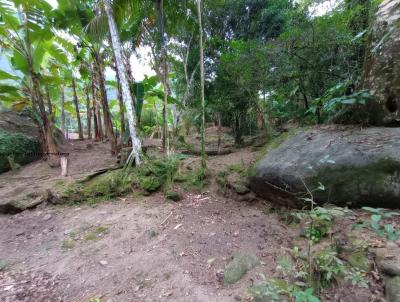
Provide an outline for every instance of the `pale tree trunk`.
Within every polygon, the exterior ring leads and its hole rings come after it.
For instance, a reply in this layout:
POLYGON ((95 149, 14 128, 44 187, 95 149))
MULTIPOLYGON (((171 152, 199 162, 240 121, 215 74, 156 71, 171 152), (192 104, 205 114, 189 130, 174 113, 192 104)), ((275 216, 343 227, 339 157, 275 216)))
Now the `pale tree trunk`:
POLYGON ((96 79, 96 76, 93 67, 92 74, 92 88, 93 106, 94 126, 94 136, 96 141, 101 141, 102 139, 102 134, 100 130, 101 124, 101 120, 99 123, 99 113, 97 101, 97 92, 95 83, 96 79))
POLYGON ((111 145, 111 151, 114 156, 117 152, 117 141, 113 131, 112 117, 109 109, 105 85, 103 69, 103 63, 101 59, 97 53, 94 53, 95 65, 97 71, 97 75, 102 104, 103 110, 104 121, 104 125, 106 136, 110 139, 111 145))
POLYGON ((91 121, 91 110, 90 101, 89 86, 87 86, 85 90, 86 96, 86 106, 87 124, 87 133, 88 139, 92 139, 91 121))
POLYGON ((120 135, 121 139, 121 144, 122 146, 123 139, 125 136, 125 111, 123 101, 123 96, 121 84, 119 75, 118 70, 115 65, 114 71, 115 69, 116 74, 117 84, 117 96, 119 104, 120 110, 120 117, 121 131, 120 135))
POLYGON ((117 66, 122 88, 124 102, 127 114, 129 126, 130 135, 132 140, 132 152, 129 159, 133 158, 136 165, 140 165, 141 161, 140 155, 142 150, 141 149, 141 143, 138 137, 136 130, 136 116, 134 110, 132 106, 132 97, 130 92, 126 69, 123 60, 121 45, 116 24, 114 19, 112 10, 110 0, 104 0, 105 8, 108 20, 115 60, 117 66))
POLYGON ((199 41, 200 51, 200 67, 201 89, 201 106, 202 110, 201 131, 201 162, 202 168, 206 169, 206 165, 205 142, 205 107, 204 84, 204 61, 203 38, 203 30, 202 26, 201 7, 201 0, 197 0, 197 5, 198 19, 200 39, 199 41))
POLYGON ((164 90, 163 109, 163 135, 162 142, 164 150, 168 155, 169 151, 169 139, 168 122, 167 118, 168 114, 167 110, 168 108, 168 85, 167 80, 168 74, 167 76, 168 71, 167 64, 165 38, 164 29, 163 6, 163 0, 156 0, 156 7, 158 19, 158 24, 160 37, 161 51, 161 59, 162 81, 164 90))
POLYGON ((73 98, 77 119, 78 126, 79 140, 83 140, 84 139, 83 135, 83 131, 82 127, 80 114, 79 107, 79 103, 77 95, 76 87, 76 83, 74 77, 72 77, 73 98))
POLYGON ((65 108, 65 95, 64 88, 62 88, 61 91, 61 130, 64 136, 65 138, 66 136, 66 125, 65 108))

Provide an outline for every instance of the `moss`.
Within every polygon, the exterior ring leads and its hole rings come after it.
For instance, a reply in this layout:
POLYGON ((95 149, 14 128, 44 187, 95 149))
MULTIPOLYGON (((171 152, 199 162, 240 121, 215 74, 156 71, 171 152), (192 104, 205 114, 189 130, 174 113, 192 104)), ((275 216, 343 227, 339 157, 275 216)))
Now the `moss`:
POLYGON ((95 233, 100 234, 104 234, 108 232, 108 228, 105 226, 98 226, 97 228, 96 226, 95 233))
POLYGON ((155 160, 147 160, 139 167, 135 167, 128 169, 121 169, 108 172, 83 183, 73 183, 63 185, 60 194, 60 198, 67 202, 85 202, 93 204, 119 196, 123 196, 133 192, 137 189, 143 193, 150 194, 157 191, 163 187, 168 188, 172 185, 173 181, 178 165, 178 160, 172 157, 167 159, 163 158, 155 160))
POLYGON ((75 240, 71 238, 68 238, 62 241, 62 248, 67 249, 73 249, 75 246, 75 240))
POLYGON ((23 165, 31 162, 39 158, 39 155, 41 151, 40 143, 38 139, 19 133, 13 133, 5 131, 0 128, 0 173, 7 171, 11 169, 9 157, 11 161, 17 165, 23 165))
POLYGON ((361 251, 356 251, 349 255, 348 260, 348 261, 351 266, 356 268, 360 270, 368 272, 370 270, 371 264, 366 255, 365 252, 360 250, 361 251))
POLYGON ((237 181, 239 182, 234 183, 233 188, 234 190, 237 194, 242 195, 246 194, 250 192, 250 190, 247 185, 247 184, 242 181, 237 181))
POLYGON ((150 176, 146 177, 142 177, 139 182, 140 187, 147 192, 151 193, 156 191, 161 187, 161 183, 159 179, 157 177, 153 176, 150 176))
POLYGON ((95 233, 90 232, 90 233, 85 234, 84 239, 84 240, 89 241, 93 241, 97 239, 97 237, 95 233))
POLYGON ((224 270, 224 284, 231 284, 235 283, 241 279, 247 272, 255 267, 260 263, 257 257, 253 255, 241 255, 239 254, 234 256, 233 260, 229 263, 227 265, 224 270))
POLYGON ((396 198, 400 193, 395 190, 399 190, 396 184, 400 183, 400 162, 389 158, 387 159, 382 159, 369 165, 362 167, 353 167, 325 168, 314 177, 306 180, 306 182, 311 188, 318 187, 318 183, 323 183, 326 188, 326 191, 316 191, 314 195, 316 200, 324 202, 328 201, 330 196, 334 196, 334 203, 340 205, 356 206, 365 205, 378 205, 386 207, 399 207, 398 197, 396 198), (363 196, 369 196, 364 201, 363 196), (354 198, 358 195, 358 199, 354 198))
POLYGON ((165 198, 176 202, 180 201, 182 198, 182 197, 180 193, 176 191, 167 191, 165 194, 165 198))

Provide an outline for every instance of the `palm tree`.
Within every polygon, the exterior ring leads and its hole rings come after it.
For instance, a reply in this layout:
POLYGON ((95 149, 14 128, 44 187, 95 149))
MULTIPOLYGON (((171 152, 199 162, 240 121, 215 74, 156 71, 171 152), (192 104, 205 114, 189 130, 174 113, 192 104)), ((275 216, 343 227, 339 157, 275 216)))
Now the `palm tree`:
POLYGON ((140 165, 141 161, 140 154, 141 156, 141 143, 137 135, 136 126, 136 116, 132 106, 133 101, 129 86, 129 83, 127 79, 127 72, 124 64, 122 51, 120 39, 118 31, 114 17, 111 5, 110 0, 103 0, 108 21, 114 55, 120 79, 124 102, 127 114, 130 134, 132 142, 132 152, 128 160, 134 159, 136 165, 140 165))
POLYGON ((51 55, 51 51, 54 50, 53 35, 48 21, 45 16, 50 16, 50 8, 47 3, 39 0, 34 0, 30 1, 20 1, 14 6, 3 3, 0 6, 0 11, 4 25, 0 32, 1 38, 1 46, 9 51, 13 53, 12 62, 13 66, 24 74, 28 80, 28 89, 34 110, 40 113, 45 152, 49 152, 50 165, 58 165, 57 161, 53 154, 57 153, 57 149, 52 132, 52 125, 45 108, 45 104, 43 96, 41 92, 40 72, 43 59, 46 53, 51 55))

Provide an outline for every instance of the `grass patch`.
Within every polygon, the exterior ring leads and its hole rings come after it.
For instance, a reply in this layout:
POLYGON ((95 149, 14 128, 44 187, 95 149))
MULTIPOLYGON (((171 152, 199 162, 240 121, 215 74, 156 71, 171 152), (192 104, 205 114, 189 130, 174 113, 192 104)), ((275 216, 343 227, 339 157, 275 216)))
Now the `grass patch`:
POLYGON ((75 240, 72 238, 67 238, 63 240, 61 245, 63 249, 69 250, 74 248, 76 244, 75 240))
POLYGON ((174 177, 178 168, 179 160, 175 156, 170 158, 148 159, 143 162, 141 166, 124 169, 114 170, 98 176, 84 183, 79 183, 65 184, 60 193, 61 199, 66 202, 84 202, 93 205, 101 201, 108 200, 120 196, 124 196, 136 192, 140 192, 144 195, 148 195, 164 188, 169 189, 172 185, 174 177))

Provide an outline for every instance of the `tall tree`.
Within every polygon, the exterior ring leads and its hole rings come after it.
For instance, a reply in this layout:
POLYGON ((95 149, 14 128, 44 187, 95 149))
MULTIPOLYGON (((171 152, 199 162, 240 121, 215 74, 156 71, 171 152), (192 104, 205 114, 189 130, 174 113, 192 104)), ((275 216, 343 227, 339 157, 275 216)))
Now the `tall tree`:
POLYGON ((73 100, 75 108, 77 119, 78 129, 79 139, 82 140, 84 139, 83 135, 83 131, 80 114, 79 107, 79 102, 77 94, 76 83, 74 76, 72 76, 72 82, 73 96, 73 100))
POLYGON ((201 165, 204 170, 206 166, 205 140, 205 106, 204 83, 204 60, 203 37, 203 33, 202 20, 201 13, 202 15, 201 6, 201 0, 197 0, 198 26, 199 24, 199 35, 200 57, 200 75, 201 97, 201 165))
POLYGON ((165 41, 164 22, 164 17, 163 0, 156 0, 156 9, 157 13, 158 27, 160 38, 161 60, 161 74, 164 92, 163 101, 163 133, 162 142, 164 150, 168 153, 169 151, 169 142, 168 119, 167 117, 168 113, 168 77, 167 56, 166 45, 165 41))
POLYGON ((61 130, 64 136, 65 138, 66 136, 66 124, 65 107, 65 93, 64 88, 61 88, 61 130))
POLYGON ((134 159, 136 165, 140 165, 141 161, 141 143, 138 137, 136 129, 136 115, 134 111, 132 106, 133 102, 127 78, 127 74, 123 58, 122 50, 118 31, 117 26, 115 22, 111 5, 110 0, 104 0, 105 9, 107 16, 114 54, 115 60, 117 66, 122 88, 124 102, 127 113, 130 135, 132 142, 132 152, 130 158, 134 159))

